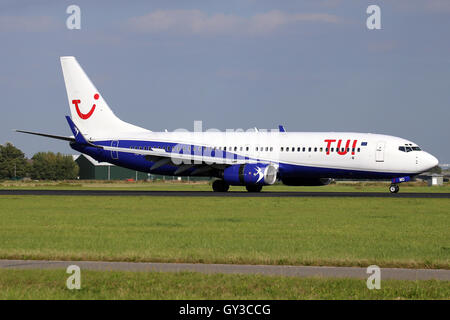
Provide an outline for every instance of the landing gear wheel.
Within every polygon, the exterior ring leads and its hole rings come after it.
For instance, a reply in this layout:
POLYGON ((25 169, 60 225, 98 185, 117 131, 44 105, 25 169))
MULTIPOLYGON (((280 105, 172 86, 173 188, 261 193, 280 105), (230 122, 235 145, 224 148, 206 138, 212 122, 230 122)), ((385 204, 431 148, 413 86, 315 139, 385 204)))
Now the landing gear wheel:
POLYGON ((215 180, 212 185, 213 191, 216 192, 227 192, 229 189, 229 185, 222 180, 215 180))
POLYGON ((262 189, 262 185, 247 185, 246 188, 248 192, 260 192, 262 189))
POLYGON ((389 187, 389 191, 392 193, 398 193, 399 191, 399 186, 397 185, 392 185, 389 187))

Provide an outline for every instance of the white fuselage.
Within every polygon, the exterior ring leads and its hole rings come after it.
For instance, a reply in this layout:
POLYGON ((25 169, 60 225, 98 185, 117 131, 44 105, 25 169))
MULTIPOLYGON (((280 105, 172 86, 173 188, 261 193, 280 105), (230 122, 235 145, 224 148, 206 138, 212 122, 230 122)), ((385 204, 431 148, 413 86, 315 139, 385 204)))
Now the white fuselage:
POLYGON ((115 137, 111 136, 92 140, 110 141, 114 140, 119 141, 119 147, 129 148, 134 147, 145 149, 145 147, 162 149, 166 145, 172 145, 170 152, 176 151, 176 146, 192 146, 193 152, 202 155, 224 157, 224 152, 228 158, 234 154, 267 163, 271 163, 295 166, 353 171, 414 175, 426 171, 435 166, 438 162, 436 158, 427 152, 420 150, 415 143, 401 138, 386 135, 361 133, 315 132, 204 132, 197 133, 184 132, 149 132, 132 133, 115 137), (399 147, 412 149, 403 151, 402 152, 399 147))

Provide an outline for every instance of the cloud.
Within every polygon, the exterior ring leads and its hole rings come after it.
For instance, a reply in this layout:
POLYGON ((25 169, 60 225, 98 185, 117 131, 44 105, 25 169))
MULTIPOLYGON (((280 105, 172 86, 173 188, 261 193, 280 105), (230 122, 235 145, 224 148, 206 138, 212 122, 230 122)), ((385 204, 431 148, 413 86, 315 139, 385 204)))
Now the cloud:
POLYGON ((302 22, 319 23, 339 23, 340 19, 336 16, 328 14, 319 13, 299 14, 292 14, 286 13, 276 10, 269 12, 255 15, 251 17, 248 21, 248 30, 252 33, 262 33, 271 32, 285 25, 290 24, 302 22))
POLYGON ((426 3, 426 8, 431 11, 439 13, 449 13, 450 11, 450 1, 446 0, 428 0, 426 3))
POLYGON ((214 35, 227 34, 245 34, 249 35, 270 33, 287 25, 301 22, 314 23, 330 23, 334 24, 342 22, 340 18, 334 15, 323 13, 307 13, 303 14, 287 13, 281 11, 275 10, 264 13, 259 13, 249 17, 244 17, 231 14, 225 14, 221 13, 209 15, 199 10, 157 10, 146 15, 138 17, 131 18, 128 23, 131 28, 139 32, 159 33, 166 32, 180 34, 214 35))
POLYGON ((392 3, 394 7, 403 12, 410 12, 431 13, 435 14, 437 13, 446 14, 450 13, 450 1, 446 0, 429 0, 425 1, 421 0, 398 0, 392 3))
POLYGON ((368 50, 375 53, 385 52, 389 52, 393 51, 398 47, 398 43, 396 41, 392 41, 386 40, 385 41, 371 42, 368 45, 368 50))
POLYGON ((0 16, 0 32, 44 32, 56 29, 56 22, 51 17, 45 16, 0 16))

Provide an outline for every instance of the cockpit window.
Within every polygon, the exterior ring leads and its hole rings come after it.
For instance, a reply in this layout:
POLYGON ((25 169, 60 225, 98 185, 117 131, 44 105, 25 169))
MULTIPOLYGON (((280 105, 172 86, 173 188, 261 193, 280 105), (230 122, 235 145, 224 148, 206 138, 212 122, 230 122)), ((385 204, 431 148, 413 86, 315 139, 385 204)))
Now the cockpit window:
POLYGON ((399 150, 403 152, 420 151, 421 151, 421 148, 417 146, 412 146, 412 144, 405 144, 405 146, 399 146, 399 150))

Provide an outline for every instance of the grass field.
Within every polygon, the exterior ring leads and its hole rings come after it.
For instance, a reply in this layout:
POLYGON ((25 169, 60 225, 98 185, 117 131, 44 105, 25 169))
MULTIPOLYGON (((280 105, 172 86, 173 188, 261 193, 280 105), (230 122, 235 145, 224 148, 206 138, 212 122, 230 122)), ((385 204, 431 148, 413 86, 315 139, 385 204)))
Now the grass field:
MULTIPOLYGON (((70 181, 56 182, 36 181, 20 182, 6 181, 0 182, 0 189, 33 189, 56 190, 143 190, 166 191, 211 191, 212 189, 208 182, 194 182, 189 183, 183 182, 181 183, 171 180, 164 181, 149 182, 103 181, 70 181)), ((340 182, 324 186, 302 187, 285 186, 281 184, 277 184, 272 186, 265 186, 262 192, 270 192, 281 191, 286 192, 293 191, 336 192, 388 192, 389 182, 361 182, 357 183, 345 182, 340 182)), ((401 192, 445 192, 450 193, 450 184, 448 183, 438 187, 428 187, 426 183, 422 182, 401 183, 401 192)), ((236 186, 231 186, 230 191, 246 191, 244 187, 236 186)))
POLYGON ((104 197, 0 196, 0 258, 129 261, 231 263, 309 265, 365 266, 375 263, 381 267, 450 268, 450 201, 446 199, 311 198, 227 198, 149 197, 104 197))
MULTIPOLYGON (((25 259, 178 262, 361 266, 376 264, 382 267, 441 268, 450 269, 450 201, 446 199, 344 198, 311 198, 133 197, 0 196, 0 258, 25 259)), ((382 280, 382 290, 367 290, 365 280, 345 279, 299 278, 240 275, 181 273, 105 272, 82 271, 82 290, 72 292, 64 287, 68 276, 64 270, 0 270, 0 299, 450 299, 448 281, 404 281, 382 280)), ((2 182, 0 188, 17 189, 158 190, 211 191, 208 183, 136 183, 114 182, 107 183, 69 182, 2 182)), ((269 187, 264 191, 355 191, 387 192, 387 183, 339 183, 323 187, 289 187, 278 185, 269 187)), ((450 192, 450 186, 429 188, 421 183, 403 184, 400 192, 450 192)), ((232 187, 231 191, 244 191, 239 187, 232 187)))
POLYGON ((336 279, 275 277, 252 275, 229 275, 219 274, 209 275, 194 273, 161 273, 81 271, 81 290, 68 290, 65 286, 66 280, 69 275, 63 270, 0 270, 0 299, 450 299, 450 286, 438 281, 406 281, 382 280, 380 290, 367 290, 365 280, 347 279, 336 279))

